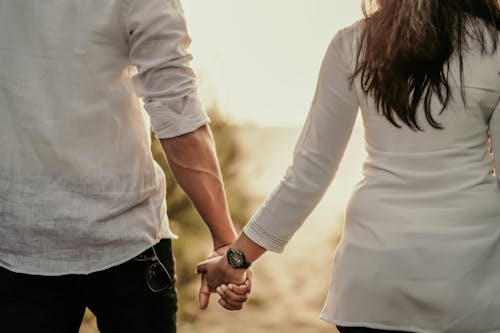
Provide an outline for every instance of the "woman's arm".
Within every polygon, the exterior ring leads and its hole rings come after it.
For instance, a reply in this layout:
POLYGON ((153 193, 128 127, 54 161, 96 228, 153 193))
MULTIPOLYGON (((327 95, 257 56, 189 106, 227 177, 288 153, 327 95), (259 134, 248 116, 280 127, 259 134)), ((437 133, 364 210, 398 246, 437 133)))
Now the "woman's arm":
MULTIPOLYGON (((322 65, 315 97, 304 128, 295 148, 293 162, 282 181, 245 227, 244 232, 232 246, 236 249, 242 251, 249 262, 253 262, 268 249, 280 253, 296 231, 315 207, 331 182, 337 170, 349 140, 359 107, 357 96, 350 82, 349 64, 345 56, 348 46, 343 36, 340 32, 331 43, 322 65)), ((243 274, 244 269, 235 269, 230 267, 225 256, 221 258, 205 262, 198 267, 198 272, 207 272, 208 285, 213 288, 236 278, 238 274, 243 274)))

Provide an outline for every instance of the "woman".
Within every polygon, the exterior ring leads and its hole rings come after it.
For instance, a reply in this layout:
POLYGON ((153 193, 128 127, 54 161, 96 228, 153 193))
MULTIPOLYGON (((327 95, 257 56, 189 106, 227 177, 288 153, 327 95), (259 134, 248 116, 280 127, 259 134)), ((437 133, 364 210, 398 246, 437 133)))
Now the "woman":
MULTIPOLYGON (((500 18, 499 3, 495 0, 377 0, 368 4, 374 11, 362 21, 339 32, 330 45, 321 69, 316 95, 308 118, 295 150, 293 163, 283 180, 247 225, 227 256, 203 263, 199 267, 212 287, 232 281, 241 281, 248 263, 255 261, 265 250, 280 252, 320 199, 334 176, 347 144, 359 107, 362 113, 368 157, 364 165, 364 178, 354 190, 346 212, 344 233, 336 252, 330 289, 321 318, 338 326, 341 332, 487 332, 500 331, 500 176, 494 174, 495 161, 489 149, 500 157, 500 56, 498 49, 500 18)), ((238 296, 222 287, 217 289, 228 307, 238 296)), ((500 158, 496 159, 496 168, 500 170, 500 158)))

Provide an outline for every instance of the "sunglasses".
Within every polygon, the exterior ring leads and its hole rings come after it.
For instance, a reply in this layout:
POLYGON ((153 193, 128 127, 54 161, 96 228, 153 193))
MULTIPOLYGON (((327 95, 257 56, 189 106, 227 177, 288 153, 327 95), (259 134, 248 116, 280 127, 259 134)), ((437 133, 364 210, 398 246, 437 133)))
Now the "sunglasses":
POLYGON ((170 291, 174 290, 174 282, 166 267, 162 264, 158 258, 155 248, 152 247, 141 254, 134 259, 140 262, 151 261, 152 263, 146 271, 145 276, 146 283, 149 289, 153 292, 160 292, 166 290, 170 291))

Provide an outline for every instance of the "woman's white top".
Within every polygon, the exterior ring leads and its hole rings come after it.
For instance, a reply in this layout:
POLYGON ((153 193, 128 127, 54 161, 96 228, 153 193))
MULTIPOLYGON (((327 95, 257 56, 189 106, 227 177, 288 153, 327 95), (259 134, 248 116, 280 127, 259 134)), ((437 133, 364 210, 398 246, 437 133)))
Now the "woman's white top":
MULTIPOLYGON (((494 175, 495 161, 490 149, 500 157, 500 53, 485 55, 473 47, 464 54, 464 74, 465 104, 460 96, 459 63, 454 57, 450 64, 450 80, 454 98, 443 113, 439 114, 441 103, 434 101, 435 118, 444 126, 444 130, 434 129, 420 116, 423 132, 412 131, 408 127, 396 128, 377 112, 373 99, 363 94, 358 79, 351 90, 349 77, 353 72, 362 23, 342 30, 334 38, 328 50, 321 69, 317 90, 308 118, 295 149, 293 163, 281 182, 244 229, 245 235, 269 250, 280 252, 319 201, 334 176, 348 142, 359 107, 365 129, 365 146, 368 156, 363 168, 364 176, 354 190, 346 211, 344 233, 335 255, 330 288, 322 314, 322 319, 339 325, 419 332, 500 332, 500 178, 494 175)), ((498 159, 496 169, 500 170, 498 159)))

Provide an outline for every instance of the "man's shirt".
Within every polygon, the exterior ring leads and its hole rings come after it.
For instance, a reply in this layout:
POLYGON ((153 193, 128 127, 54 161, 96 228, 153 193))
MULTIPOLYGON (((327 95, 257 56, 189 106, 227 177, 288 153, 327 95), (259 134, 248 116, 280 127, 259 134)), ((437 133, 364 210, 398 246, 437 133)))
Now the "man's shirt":
POLYGON ((142 97, 156 135, 160 138, 175 137, 195 130, 209 121, 196 95, 195 75, 189 64, 191 57, 187 50, 190 41, 179 0, 89 0, 83 1, 33 0, 0 1, 0 266, 16 272, 44 275, 84 274, 108 268, 130 259, 163 237, 174 237, 168 226, 165 198, 165 176, 154 162, 150 151, 149 128, 141 111, 136 96, 142 97))

